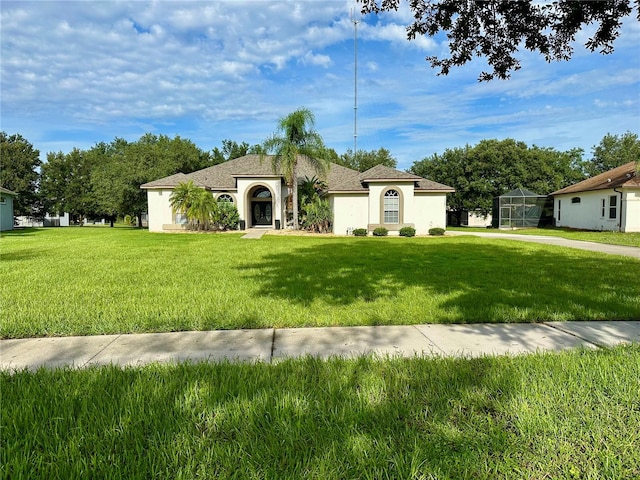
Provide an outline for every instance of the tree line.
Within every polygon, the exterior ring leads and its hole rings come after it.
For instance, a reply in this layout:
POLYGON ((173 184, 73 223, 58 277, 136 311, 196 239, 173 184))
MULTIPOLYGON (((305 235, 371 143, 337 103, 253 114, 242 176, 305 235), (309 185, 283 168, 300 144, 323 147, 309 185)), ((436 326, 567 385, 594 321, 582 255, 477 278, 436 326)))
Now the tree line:
MULTIPOLYGON (((186 174, 249 154, 266 154, 264 144, 252 145, 224 139, 221 146, 209 151, 202 150, 191 141, 177 136, 170 138, 164 135, 145 134, 135 142, 116 137, 111 143, 99 142, 88 150, 74 149, 69 153, 49 152, 45 163, 40 161, 40 153, 30 142, 19 134, 10 135, 0 131, 0 185, 18 193, 14 203, 15 215, 42 217, 45 213, 68 212, 77 223, 87 218, 106 218, 112 221, 127 215, 140 218, 147 209, 146 193, 138 187, 142 184, 180 172, 186 174)), ((542 194, 547 194, 583 179, 640 158, 640 141, 637 134, 627 132, 622 135, 607 134, 592 150, 592 158, 583 161, 584 150, 574 149, 563 152, 551 148, 531 147, 514 139, 496 140, 483 140, 476 145, 452 148, 413 163, 410 172, 453 187, 457 190, 448 199, 448 207, 453 211, 478 210, 485 214, 490 212, 492 198, 512 189, 520 187, 542 194)), ((380 163, 396 169, 397 162, 388 149, 355 152, 348 150, 342 154, 323 146, 320 154, 327 160, 362 172, 380 163)))
MULTIPOLYGON (((170 138, 165 135, 145 134, 135 142, 116 137, 111 143, 101 142, 86 150, 75 148, 70 153, 56 152, 47 153, 45 162, 40 161, 40 153, 23 135, 0 132, 0 185, 17 193, 14 203, 14 215, 41 218, 47 213, 68 212, 74 222, 81 223, 88 218, 107 218, 112 222, 127 215, 138 218, 138 226, 147 208, 146 192, 140 189, 141 184, 178 173, 186 174, 249 154, 267 154, 263 144, 251 144, 224 139, 221 146, 209 151, 202 150, 190 140, 177 136, 170 138)), ((340 156, 334 150, 323 147, 322 155, 327 160, 363 171, 379 163, 395 167, 397 162, 386 149, 359 152, 354 156, 350 150, 340 156)))
POLYGON ((413 163, 410 172, 453 187, 457 192, 448 195, 447 203, 448 209, 461 215, 463 211, 475 211, 485 216, 491 213, 493 198, 517 188, 523 188, 539 194, 546 195, 565 187, 632 161, 640 160, 640 141, 637 134, 627 132, 622 135, 606 134, 600 143, 592 148, 592 158, 583 160, 584 151, 579 148, 563 151, 535 146, 530 147, 525 143, 511 139, 499 140, 483 140, 473 146, 467 145, 446 150, 441 154, 435 154, 413 163))

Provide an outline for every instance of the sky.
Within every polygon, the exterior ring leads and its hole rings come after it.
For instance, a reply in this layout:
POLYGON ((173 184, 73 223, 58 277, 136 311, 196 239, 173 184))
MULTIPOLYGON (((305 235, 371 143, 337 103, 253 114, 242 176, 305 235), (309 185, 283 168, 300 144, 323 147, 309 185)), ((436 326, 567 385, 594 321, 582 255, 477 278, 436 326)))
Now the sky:
POLYGON ((354 1, 42 1, 0 1, 0 9, 0 124, 1 131, 21 134, 38 150, 43 161, 49 152, 70 152, 73 148, 88 149, 99 142, 110 142, 118 137, 134 142, 146 133, 189 139, 204 151, 222 146, 222 139, 258 144, 274 133, 278 120, 302 106, 310 109, 316 116, 316 128, 327 145, 341 154, 354 147, 355 62, 353 18, 357 23, 357 149, 364 150, 388 149, 401 170, 426 157, 485 139, 510 139, 562 151, 582 147, 585 160, 605 134, 640 133, 640 24, 633 15, 625 20, 613 54, 590 53, 584 46, 590 30, 579 32, 571 61, 548 63, 538 54, 523 51, 519 57, 523 67, 508 80, 476 81, 487 65, 481 58, 440 77, 424 58, 447 53, 446 36, 407 41, 405 28, 413 19, 405 1, 398 12, 361 16, 354 1))

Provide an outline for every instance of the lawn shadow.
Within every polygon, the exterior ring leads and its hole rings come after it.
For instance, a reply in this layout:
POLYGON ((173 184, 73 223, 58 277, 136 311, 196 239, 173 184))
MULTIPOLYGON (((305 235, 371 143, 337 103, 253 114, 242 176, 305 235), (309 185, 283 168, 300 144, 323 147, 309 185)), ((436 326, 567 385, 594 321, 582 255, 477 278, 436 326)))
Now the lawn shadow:
POLYGON ((156 476, 193 477, 205 472, 212 478, 415 478, 422 474, 446 478, 479 478, 487 475, 486 469, 500 460, 507 451, 519 448, 507 434, 509 426, 503 408, 521 387, 522 380, 511 366, 488 359, 393 360, 384 362, 363 358, 352 361, 337 359, 326 362, 311 357, 301 361, 287 361, 277 365, 183 364, 142 369, 107 367, 78 371, 18 372, 2 380, 15 399, 7 399, 7 416, 13 423, 4 439, 6 452, 11 454, 5 472, 42 478, 77 477, 88 462, 94 474, 147 478, 156 476), (35 411, 30 404, 37 399, 43 404, 35 411), (37 452, 24 446, 38 444, 37 452))
MULTIPOLYGON (((468 237, 421 243, 394 239, 335 240, 262 256, 259 262, 247 262, 236 267, 257 282, 259 295, 278 298, 306 306, 317 300, 340 307, 347 307, 359 302, 393 301, 408 288, 415 288, 419 295, 438 296, 442 308, 455 312, 456 321, 526 321, 549 320, 552 315, 566 316, 572 319, 640 319, 640 305, 637 300, 639 285, 637 276, 629 264, 636 261, 612 255, 597 254, 564 248, 517 243, 506 240, 488 242, 468 237)), ((420 319, 414 319, 411 323, 420 323, 420 319)))

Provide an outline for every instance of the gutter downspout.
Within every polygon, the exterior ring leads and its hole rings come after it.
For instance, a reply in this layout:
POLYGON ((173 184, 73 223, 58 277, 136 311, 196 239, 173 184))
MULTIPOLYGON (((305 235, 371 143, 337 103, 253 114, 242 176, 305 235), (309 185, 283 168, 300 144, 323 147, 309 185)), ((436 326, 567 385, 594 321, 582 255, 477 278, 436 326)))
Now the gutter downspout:
POLYGON ((622 219, 623 199, 623 192, 622 192, 616 189, 618 188, 614 186, 613 191, 620 194, 620 205, 619 224, 619 232, 622 232, 622 219))

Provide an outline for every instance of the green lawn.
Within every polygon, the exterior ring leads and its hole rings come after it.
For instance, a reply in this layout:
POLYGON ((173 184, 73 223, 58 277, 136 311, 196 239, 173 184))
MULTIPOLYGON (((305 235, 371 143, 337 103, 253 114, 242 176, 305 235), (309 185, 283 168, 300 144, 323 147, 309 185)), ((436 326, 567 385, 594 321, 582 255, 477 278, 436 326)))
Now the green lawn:
POLYGON ((640 345, 594 351, 580 350, 515 357, 490 357, 475 359, 297 359, 275 364, 202 364, 154 365, 136 368, 99 367, 82 370, 63 369, 0 373, 1 415, 0 477, 15 479, 91 478, 316 479, 601 479, 640 478, 640 345))
POLYGON ((640 260, 543 245, 470 237, 382 238, 266 236, 259 240, 241 240, 241 234, 155 234, 135 229, 78 227, 59 229, 37 229, 3 234, 0 243, 0 268, 2 308, 0 336, 4 338, 63 335, 300 326, 361 325, 469 322, 513 322, 559 320, 640 319, 640 260))
POLYGON ((524 235, 532 235, 555 236, 575 240, 611 244, 616 245, 640 247, 640 233, 633 233, 586 231, 563 228, 532 228, 512 230, 505 230, 481 228, 469 227, 448 227, 447 230, 458 231, 493 233, 510 233, 524 235))

